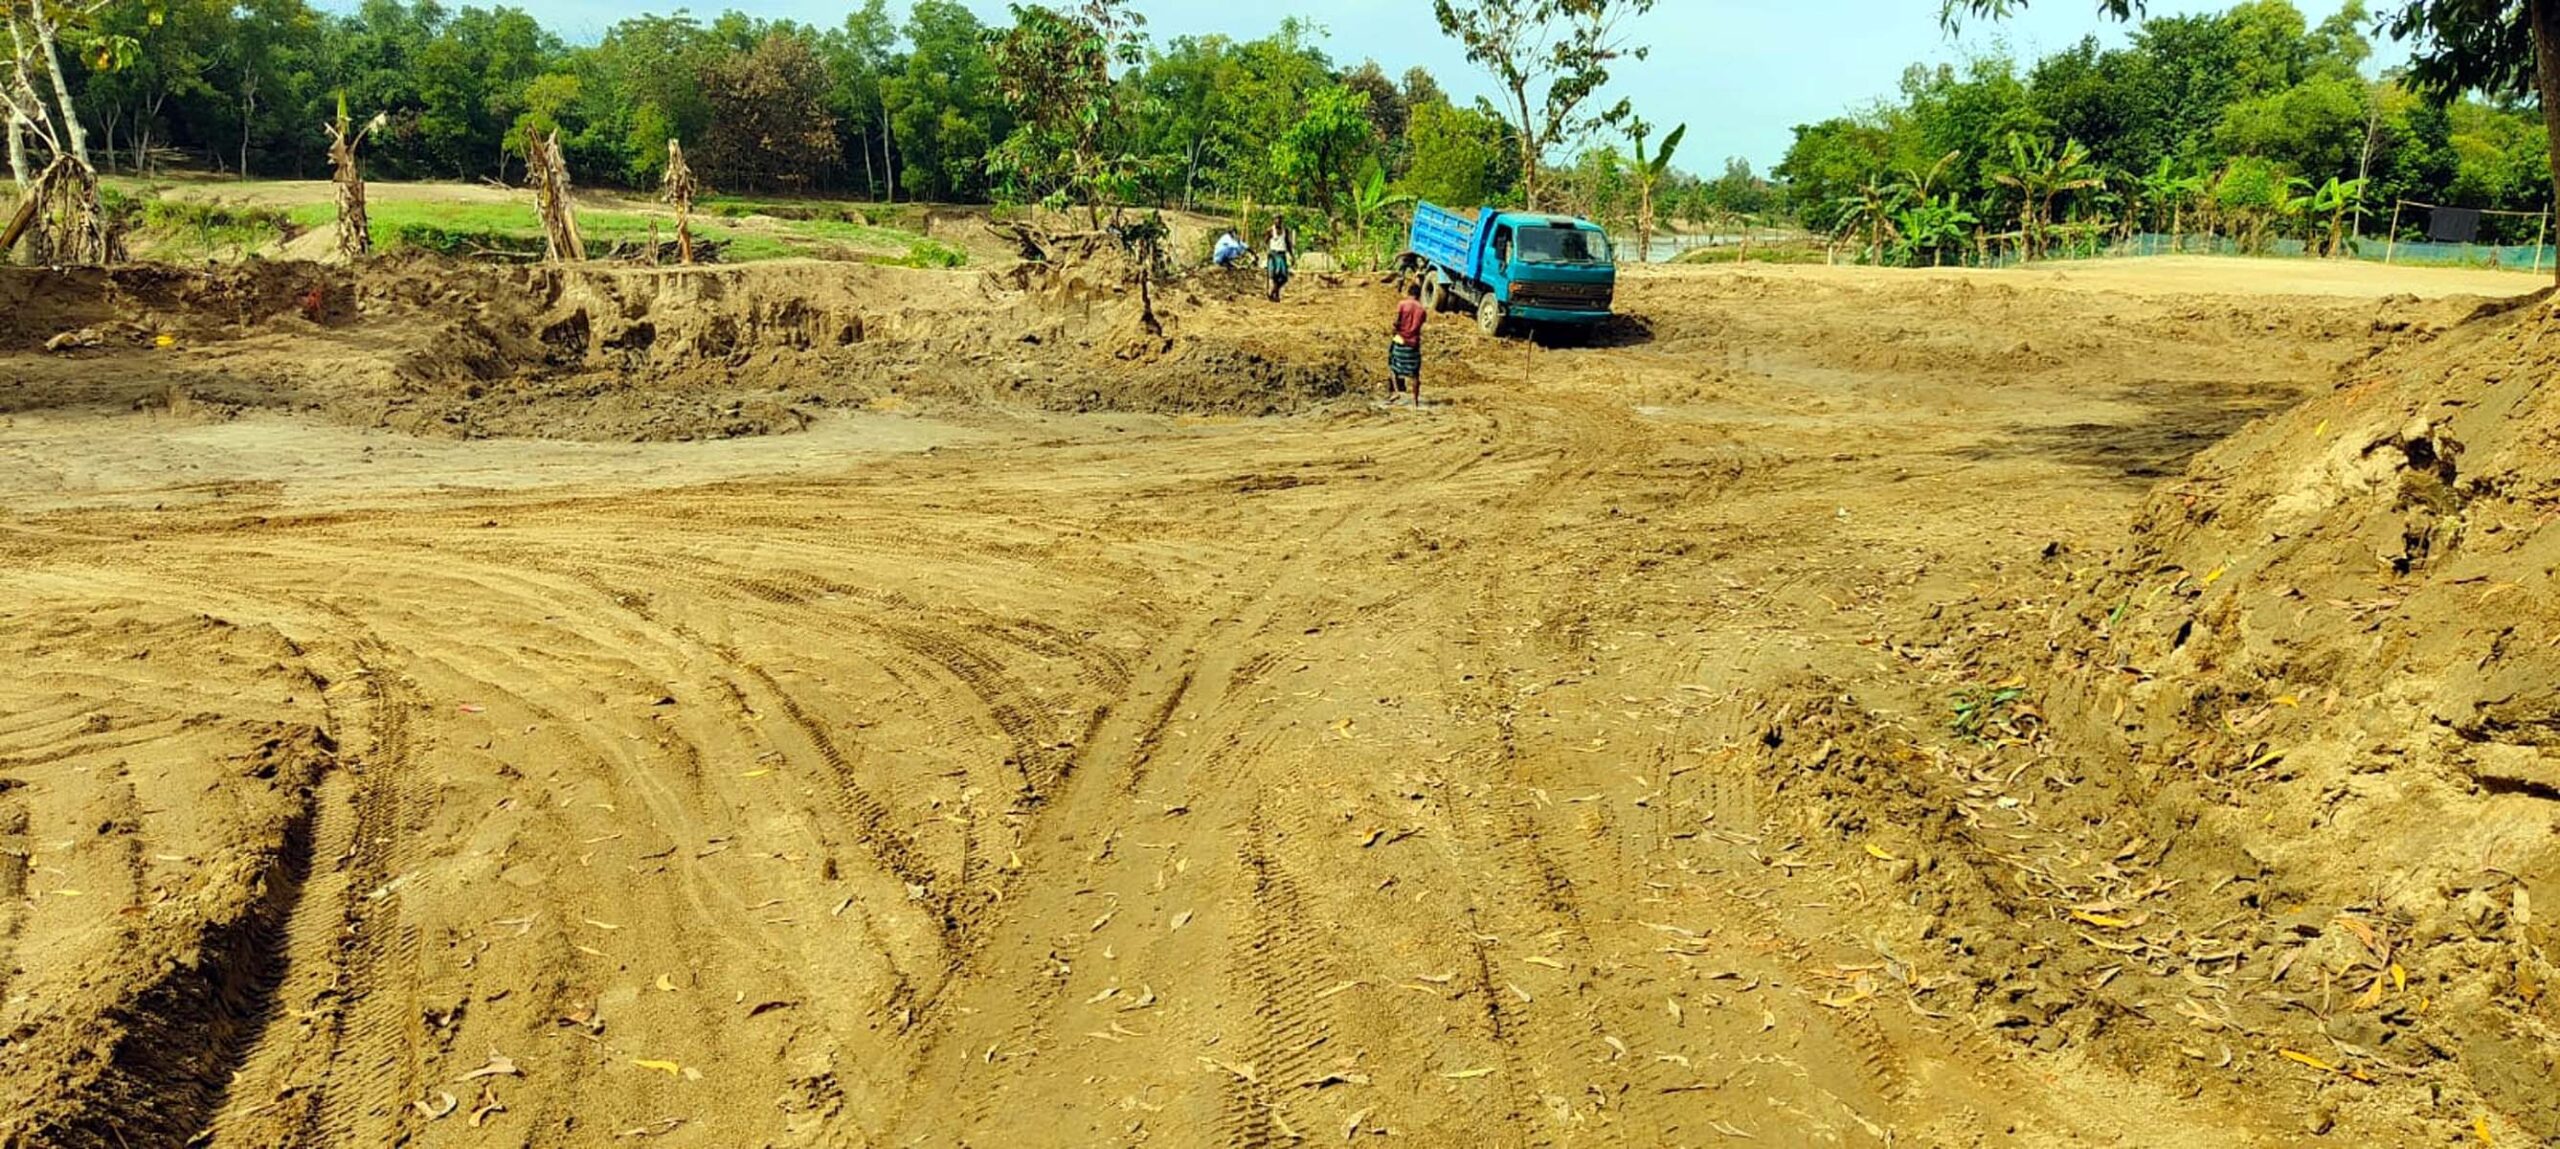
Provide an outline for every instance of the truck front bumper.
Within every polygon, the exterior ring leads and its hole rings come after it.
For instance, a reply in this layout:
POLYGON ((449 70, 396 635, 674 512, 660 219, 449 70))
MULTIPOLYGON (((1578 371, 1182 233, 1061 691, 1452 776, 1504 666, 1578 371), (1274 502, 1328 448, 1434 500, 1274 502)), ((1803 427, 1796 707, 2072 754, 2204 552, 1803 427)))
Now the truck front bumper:
POLYGON ((1569 324, 1596 324, 1607 320, 1613 312, 1605 309, 1596 310, 1528 305, 1510 307, 1506 313, 1510 318, 1534 322, 1569 324))

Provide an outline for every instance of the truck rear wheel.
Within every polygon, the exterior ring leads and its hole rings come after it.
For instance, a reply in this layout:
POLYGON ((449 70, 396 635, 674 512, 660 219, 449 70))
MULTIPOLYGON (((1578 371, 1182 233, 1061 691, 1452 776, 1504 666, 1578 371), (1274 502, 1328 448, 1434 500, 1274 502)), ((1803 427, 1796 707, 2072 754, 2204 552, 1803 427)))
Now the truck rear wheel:
POLYGON ((1505 324, 1506 310, 1500 300, 1488 291, 1479 302, 1477 309, 1477 321, 1479 327, 1486 336, 1499 337, 1505 324))
POLYGON ((1449 309, 1449 289, 1440 285, 1440 272, 1424 272, 1422 279, 1422 305, 1435 315, 1449 309))

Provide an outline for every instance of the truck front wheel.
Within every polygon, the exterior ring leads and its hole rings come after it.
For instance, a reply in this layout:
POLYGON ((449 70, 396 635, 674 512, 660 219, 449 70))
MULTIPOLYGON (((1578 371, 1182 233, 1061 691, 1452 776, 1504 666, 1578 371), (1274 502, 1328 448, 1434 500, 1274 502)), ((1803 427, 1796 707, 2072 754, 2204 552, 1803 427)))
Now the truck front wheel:
POLYGON ((1477 310, 1477 323, 1486 336, 1499 337, 1505 323, 1506 309, 1500 300, 1488 291, 1479 302, 1477 310))

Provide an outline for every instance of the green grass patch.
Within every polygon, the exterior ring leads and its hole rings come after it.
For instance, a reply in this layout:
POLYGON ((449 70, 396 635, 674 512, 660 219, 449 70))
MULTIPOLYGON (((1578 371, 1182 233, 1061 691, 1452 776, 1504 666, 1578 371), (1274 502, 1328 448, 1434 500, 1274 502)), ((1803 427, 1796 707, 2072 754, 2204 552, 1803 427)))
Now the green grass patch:
POLYGON ((303 229, 288 213, 276 208, 229 203, 216 199, 168 199, 147 191, 140 195, 110 186, 101 186, 101 207, 114 226, 124 228, 142 251, 156 258, 190 260, 228 255, 235 258, 291 238, 303 229))
POLYGON ((927 215, 924 208, 909 204, 889 204, 843 200, 776 198, 718 195, 698 199, 696 207, 700 213, 731 219, 759 216, 785 221, 866 225, 910 233, 922 230, 927 215))
MULTIPOLYGON (((855 260, 923 267, 956 267, 966 264, 966 253, 911 232, 845 219, 775 219, 769 226, 748 227, 699 221, 694 228, 698 237, 721 244, 720 260, 733 263, 792 258, 855 260)), ((517 203, 446 203, 414 200, 380 201, 369 204, 368 216, 377 251, 416 250, 466 258, 485 255, 524 256, 542 254, 544 238, 536 208, 529 201, 517 203)), ((620 243, 645 244, 653 233, 663 243, 674 238, 673 218, 648 212, 587 210, 578 213, 579 226, 594 253, 620 243)), ((334 227, 335 204, 304 204, 286 215, 299 228, 334 227)), ((756 210, 727 218, 768 214, 756 210)))

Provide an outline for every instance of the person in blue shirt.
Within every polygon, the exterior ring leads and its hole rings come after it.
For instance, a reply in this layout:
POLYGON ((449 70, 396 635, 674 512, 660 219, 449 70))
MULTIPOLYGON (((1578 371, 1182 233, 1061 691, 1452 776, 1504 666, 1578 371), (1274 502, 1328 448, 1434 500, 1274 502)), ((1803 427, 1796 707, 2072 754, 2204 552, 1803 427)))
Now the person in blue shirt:
POLYGON ((1223 233, 1217 240, 1213 250, 1213 263, 1222 268, 1232 268, 1242 265, 1251 252, 1248 247, 1231 229, 1223 233))

